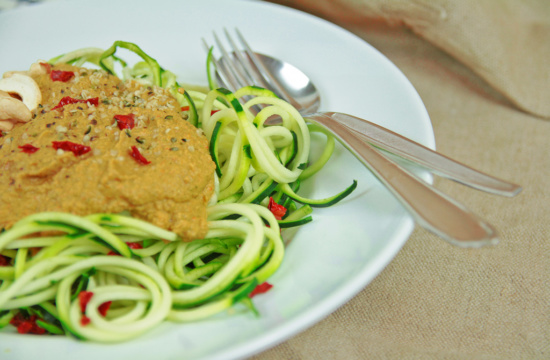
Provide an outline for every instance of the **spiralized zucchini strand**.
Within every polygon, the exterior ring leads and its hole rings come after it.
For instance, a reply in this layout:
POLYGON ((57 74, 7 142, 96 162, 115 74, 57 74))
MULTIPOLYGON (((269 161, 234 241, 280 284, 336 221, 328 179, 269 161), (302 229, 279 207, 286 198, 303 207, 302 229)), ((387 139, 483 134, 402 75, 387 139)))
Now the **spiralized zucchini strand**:
POLYGON ((307 125, 297 110, 268 90, 250 86, 241 89, 234 94, 225 89, 217 89, 210 92, 205 99, 203 106, 200 125, 211 142, 216 144, 217 153, 212 156, 218 160, 221 169, 220 188, 220 200, 227 198, 238 192, 246 193, 244 188, 245 180, 244 176, 245 166, 253 166, 254 174, 263 173, 269 178, 279 183, 292 183, 299 177, 309 157, 310 139, 307 125), (288 164, 282 161, 279 154, 287 152, 294 146, 294 133, 296 137, 296 146, 293 160, 288 164), (265 121, 272 116, 280 117, 282 121, 280 125, 264 126, 265 121), (216 112, 216 102, 219 97, 231 106, 231 111, 223 105, 221 111, 216 112), (249 110, 252 106, 262 104, 265 108, 255 116, 249 110), (214 130, 218 121, 222 121, 222 125, 214 138, 214 130), (238 99, 251 98, 242 105, 238 99))
MULTIPOLYGON (((276 271, 282 261, 284 250, 277 221, 267 208, 254 204, 221 204, 208 207, 209 231, 204 239, 189 243, 168 241, 164 238, 177 239, 176 235, 140 220, 120 215, 97 214, 84 218, 61 213, 43 213, 25 218, 12 228, 0 235, 0 252, 7 248, 14 248, 13 243, 24 245, 15 250, 25 255, 28 249, 24 243, 26 236, 42 229, 57 229, 58 235, 55 242, 50 242, 40 250, 45 255, 29 262, 23 273, 12 281, 6 281, 6 286, 0 293, 0 309, 7 310, 46 304, 54 307, 59 324, 69 333, 79 338, 103 342, 118 342, 133 338, 157 325, 168 318, 179 322, 191 317, 181 311, 193 311, 193 319, 207 316, 231 306, 253 290, 255 284, 264 281, 276 271), (106 242, 95 242, 89 239, 96 237, 119 238, 127 231, 144 234, 131 236, 134 243, 146 244, 143 249, 128 250, 159 255, 146 261, 135 253, 129 258, 118 256, 106 242), (93 295, 82 313, 79 295, 82 290, 91 291, 93 295), (174 286, 168 273, 180 276, 188 286, 185 290, 174 286), (106 318, 98 312, 101 305, 112 301, 112 310, 106 318), (86 275, 88 285, 75 293, 75 287, 86 275), (74 229, 85 232, 87 236, 72 240, 74 229), (200 273, 190 280, 185 280, 186 275, 200 273), (83 318, 90 319, 88 324, 82 325, 83 318), (238 215, 235 220, 226 219, 231 215, 238 215), (36 227, 37 218, 43 226, 36 227), (172 269, 175 263, 178 270, 172 269)), ((6 269, 18 267, 17 261, 6 269)))

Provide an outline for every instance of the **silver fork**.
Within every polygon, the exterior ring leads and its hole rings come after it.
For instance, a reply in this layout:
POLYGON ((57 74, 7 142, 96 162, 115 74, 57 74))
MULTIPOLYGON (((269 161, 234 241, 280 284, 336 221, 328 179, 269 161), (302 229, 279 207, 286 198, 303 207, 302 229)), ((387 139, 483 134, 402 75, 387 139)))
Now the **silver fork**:
MULTIPOLYGON (((219 38, 215 35, 216 42, 221 50, 223 55, 216 64, 221 68, 219 75, 225 75, 224 79, 219 79, 224 86, 233 91, 243 86, 254 84, 270 89, 291 104, 304 116, 311 118, 318 116, 324 117, 340 123, 357 136, 389 154, 407 160, 423 167, 438 175, 486 192, 506 196, 515 196, 521 191, 521 187, 478 171, 434 151, 424 146, 387 129, 366 120, 346 114, 334 112, 316 113, 320 103, 320 97, 316 89, 307 76, 289 64, 268 56, 254 53, 238 29, 237 34, 245 50, 240 52, 226 29, 226 35, 236 57, 236 61, 225 61, 231 56, 225 49, 219 38), (279 78, 286 68, 292 68, 292 78, 283 76, 279 78), (280 84, 279 79, 284 83, 289 82, 292 87, 289 92, 285 86, 280 84), (296 77, 306 84, 298 86, 295 82, 296 77)), ((267 121, 273 123, 272 118, 267 121)))
MULTIPOLYGON (((349 115, 337 113, 320 113, 308 114, 304 115, 306 121, 318 124, 329 131, 385 185, 409 212, 419 225, 436 234, 452 244, 464 247, 478 247, 498 243, 496 230, 462 205, 428 184, 422 181, 374 148, 361 132, 343 122, 335 121, 335 115, 349 115)), ((214 33, 215 41, 223 56, 214 62, 220 86, 235 91, 242 86, 251 85, 261 86, 271 90, 294 106, 300 107, 294 99, 276 80, 258 58, 238 31, 238 35, 246 50, 244 52, 238 48, 226 29, 225 33, 232 50, 231 55, 224 47, 218 36, 214 33)), ((394 133, 392 133, 406 142, 410 141, 394 133)), ((208 44, 204 41, 205 47, 209 50, 208 44)), ((414 157, 408 159, 417 163, 414 157)), ((364 119, 354 118, 360 121, 364 119)), ((518 187, 514 191, 519 192, 518 187)))

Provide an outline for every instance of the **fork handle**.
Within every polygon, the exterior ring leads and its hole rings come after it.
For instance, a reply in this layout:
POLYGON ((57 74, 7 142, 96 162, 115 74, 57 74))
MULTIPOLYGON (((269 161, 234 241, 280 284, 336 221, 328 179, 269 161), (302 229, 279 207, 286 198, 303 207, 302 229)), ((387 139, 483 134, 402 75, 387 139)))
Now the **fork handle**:
POLYGON ((330 112, 323 114, 342 124, 349 130, 376 147, 389 153, 410 161, 427 169, 436 174, 458 182, 476 189, 494 194, 512 197, 516 195, 521 191, 521 187, 517 185, 494 177, 460 163, 396 133, 364 119, 342 113, 330 112))
POLYGON ((390 191, 410 213, 418 224, 449 242, 462 247, 479 247, 498 243, 496 231, 492 226, 482 220, 462 205, 410 173, 382 154, 369 144, 337 122, 322 114, 316 114, 311 116, 307 115, 307 120, 322 126, 331 131, 339 141, 375 175, 390 191))

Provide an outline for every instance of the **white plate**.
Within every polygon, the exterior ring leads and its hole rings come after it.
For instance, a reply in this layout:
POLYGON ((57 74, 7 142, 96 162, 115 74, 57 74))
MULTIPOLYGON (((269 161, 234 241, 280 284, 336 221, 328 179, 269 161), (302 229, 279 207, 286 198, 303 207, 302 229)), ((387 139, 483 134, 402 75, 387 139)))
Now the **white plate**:
MULTIPOLYGON (((96 0, 46 3, 0 13, 0 73, 9 70, 24 70, 37 59, 47 59, 74 49, 89 46, 108 48, 116 39, 135 42, 163 66, 175 72, 183 82, 205 84, 205 56, 200 37, 205 37, 212 43, 212 30, 239 28, 257 51, 283 58, 307 73, 322 92, 322 110, 341 111, 367 118, 434 148, 434 138, 428 115, 419 96, 404 75, 388 60, 365 42, 339 27, 304 13, 264 2, 216 0, 201 1, 151 0, 96 0)), ((303 186, 304 194, 315 197, 326 196, 342 189, 356 179, 360 182, 358 188, 351 197, 331 208, 314 210, 314 221, 299 230, 289 245, 283 265, 270 281, 275 286, 269 293, 255 298, 261 317, 257 318, 237 307, 232 315, 223 314, 201 322, 186 324, 166 324, 133 341, 115 345, 104 345, 59 338, 0 333, 0 358, 5 359, 102 359, 106 358, 139 359, 226 359, 250 356, 279 343, 321 320, 360 291, 386 266, 405 243, 413 228, 413 222, 391 196, 358 161, 339 147, 327 167, 313 180, 303 186)))

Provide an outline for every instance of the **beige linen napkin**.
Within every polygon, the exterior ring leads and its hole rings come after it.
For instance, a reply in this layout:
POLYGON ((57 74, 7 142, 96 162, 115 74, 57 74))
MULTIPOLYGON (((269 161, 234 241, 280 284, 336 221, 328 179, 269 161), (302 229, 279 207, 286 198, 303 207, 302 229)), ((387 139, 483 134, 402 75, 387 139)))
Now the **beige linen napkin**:
POLYGON ((274 2, 303 10, 337 23, 352 26, 378 19, 383 19, 392 24, 403 24, 417 34, 446 52, 469 68, 496 89, 518 108, 544 118, 550 118, 550 1, 541 0, 347 0, 274 0, 274 2))
POLYGON ((400 68, 420 94, 432 121, 438 151, 489 173, 522 185, 524 189, 516 198, 504 198, 480 192, 441 178, 435 178, 435 186, 464 204, 496 227, 500 233, 500 243, 495 247, 465 250, 451 246, 427 231, 417 228, 398 255, 378 277, 349 302, 322 321, 281 344, 254 357, 259 360, 292 359, 457 359, 550 359, 550 121, 542 119, 550 116, 548 65, 550 41, 550 0, 523 0, 391 1, 368 0, 269 0, 308 12, 333 22, 355 33, 379 50, 400 68))

